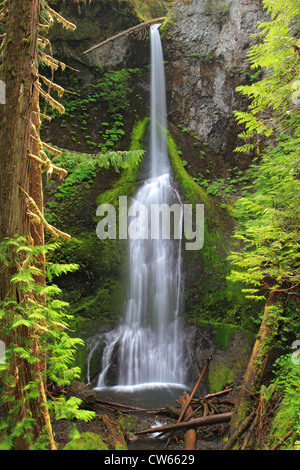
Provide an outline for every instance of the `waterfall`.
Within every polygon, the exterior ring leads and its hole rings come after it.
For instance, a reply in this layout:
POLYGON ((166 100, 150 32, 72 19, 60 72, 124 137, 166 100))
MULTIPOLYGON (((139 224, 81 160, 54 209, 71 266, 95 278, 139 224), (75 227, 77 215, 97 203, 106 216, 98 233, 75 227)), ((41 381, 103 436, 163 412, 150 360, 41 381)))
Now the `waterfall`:
MULTIPOLYGON (((183 335, 179 318, 181 309, 182 289, 182 273, 181 238, 172 237, 166 238, 162 236, 164 219, 162 215, 159 235, 156 239, 135 237, 129 238, 128 251, 129 256, 127 297, 124 306, 123 320, 117 331, 111 336, 103 355, 103 368, 98 381, 98 387, 105 385, 105 380, 114 349, 118 350, 118 386, 134 386, 142 384, 184 384, 185 376, 185 367, 183 349, 183 335)), ((172 182, 172 173, 167 150, 167 136, 165 78, 162 48, 158 24, 151 27, 151 119, 148 177, 136 194, 131 203, 128 214, 135 213, 141 206, 148 209, 142 213, 148 218, 152 208, 165 203, 167 208, 174 204, 181 204, 179 195, 172 182)), ((139 218, 140 228, 147 227, 151 230, 149 220, 139 218)), ((182 213, 181 218, 172 221, 173 225, 182 224, 182 213)))

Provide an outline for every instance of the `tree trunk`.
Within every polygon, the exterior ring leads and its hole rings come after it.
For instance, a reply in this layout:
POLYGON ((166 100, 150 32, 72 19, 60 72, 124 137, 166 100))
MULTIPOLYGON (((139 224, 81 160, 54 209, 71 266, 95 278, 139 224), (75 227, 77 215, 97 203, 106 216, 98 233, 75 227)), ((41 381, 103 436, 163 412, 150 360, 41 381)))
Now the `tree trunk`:
MULTIPOLYGON (((195 450, 196 440, 196 431, 193 429, 188 429, 185 434, 184 437, 184 450, 195 450)), ((182 418, 183 421, 188 421, 188 419, 192 416, 193 412, 192 406, 190 404, 186 409, 186 404, 191 401, 189 401, 189 395, 185 391, 182 396, 179 398, 178 402, 182 405, 182 409, 185 409, 184 414, 182 418)))
POLYGON ((261 383, 265 369, 266 364, 272 344, 272 340, 277 331, 277 318, 272 316, 272 307, 274 307, 278 298, 278 294, 276 291, 272 291, 269 295, 266 303, 263 317, 259 331, 246 372, 240 391, 241 390, 230 424, 229 435, 229 439, 225 448, 230 448, 234 443, 241 427, 252 410, 252 404, 251 399, 253 395, 258 389, 261 383))
MULTIPOLYGON (((43 206, 41 171, 39 164, 28 157, 28 152, 35 154, 38 144, 33 127, 33 124, 39 134, 39 95, 34 85, 38 77, 38 28, 40 13, 40 0, 10 0, 8 4, 9 12, 6 27, 6 36, 2 63, 0 67, 0 79, 6 83, 6 105, 0 105, 0 146, 1 164, 0 205, 1 209, 0 228, 0 242, 6 237, 10 238, 16 235, 24 235, 30 244, 43 245, 44 237, 42 224, 29 223, 27 203, 21 188, 34 199, 41 211, 43 206)), ((24 359, 16 356, 8 362, 8 375, 15 377, 14 384, 4 385, 4 394, 13 398, 5 404, 9 414, 17 402, 20 403, 17 420, 22 421, 25 417, 34 418, 31 427, 16 440, 15 448, 19 450, 28 449, 30 440, 34 442, 42 435, 47 439, 49 449, 55 449, 49 414, 47 410, 45 391, 45 359, 40 357, 39 340, 37 334, 27 327, 21 326, 4 338, 7 350, 13 344, 26 344, 29 339, 31 343, 30 354, 40 359, 32 365, 24 359), (29 398, 23 388, 33 382, 37 383, 40 395, 36 398, 29 398)), ((0 268, 0 291, 1 301, 10 298, 20 300, 21 293, 16 291, 10 282, 11 276, 14 272, 14 266, 4 270, 0 268)), ((36 280, 44 284, 44 274, 36 280)), ((39 260, 44 263, 43 257, 39 260)))

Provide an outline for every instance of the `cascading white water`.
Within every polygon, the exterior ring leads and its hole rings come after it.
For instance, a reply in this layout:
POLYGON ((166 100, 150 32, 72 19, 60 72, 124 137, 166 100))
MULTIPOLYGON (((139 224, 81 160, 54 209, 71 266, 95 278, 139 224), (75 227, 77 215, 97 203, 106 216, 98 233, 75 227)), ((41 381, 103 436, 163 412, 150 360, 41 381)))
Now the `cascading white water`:
MULTIPOLYGON (((118 385, 129 386, 160 383, 183 384, 185 379, 185 370, 182 329, 179 322, 179 318, 182 294, 181 263, 181 239, 163 239, 161 232, 158 239, 129 239, 129 250, 128 294, 125 304, 124 321, 109 339, 104 354, 103 369, 98 381, 98 387, 105 386, 106 375, 115 345, 118 345, 119 370, 118 385)), ((180 198, 172 183, 171 169, 168 156, 167 142, 165 76, 159 25, 153 25, 151 29, 151 113, 149 177, 138 191, 132 202, 131 208, 134 214, 141 204, 148 209, 144 213, 149 215, 154 204, 169 204, 180 203, 180 198)), ((147 219, 148 226, 150 232, 150 224, 147 219)))
POLYGON ((150 160, 151 164, 150 175, 153 179, 163 174, 170 174, 170 166, 168 158, 167 141, 167 125, 166 118, 167 114, 166 103, 165 76, 163 53, 158 25, 152 25, 150 29, 151 39, 151 117, 150 150, 150 160))

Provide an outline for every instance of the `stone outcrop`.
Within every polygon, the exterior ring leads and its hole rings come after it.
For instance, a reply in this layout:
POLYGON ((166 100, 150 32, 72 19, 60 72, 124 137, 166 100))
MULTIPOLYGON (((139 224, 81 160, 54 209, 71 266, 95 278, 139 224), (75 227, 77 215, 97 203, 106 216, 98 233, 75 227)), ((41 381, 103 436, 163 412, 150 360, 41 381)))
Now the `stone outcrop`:
MULTIPOLYGON (((76 31, 67 31, 58 24, 51 28, 49 35, 53 49, 54 56, 64 59, 67 63, 74 62, 90 65, 89 58, 83 55, 84 51, 95 44, 97 44, 114 34, 135 24, 139 21, 136 17, 130 4, 124 2, 95 0, 92 2, 83 3, 67 2, 60 1, 52 7, 57 11, 65 18, 72 22, 76 25, 76 31)), ((107 65, 112 64, 114 56, 116 64, 125 60, 128 46, 121 41, 120 44, 116 44, 117 52, 115 56, 113 45, 101 56, 109 61, 107 65)))
POLYGON ((256 31, 257 23, 263 16, 260 0, 216 0, 208 2, 207 0, 194 0, 190 2, 178 1, 172 11, 168 22, 164 28, 165 48, 165 57, 168 62, 167 75, 169 95, 169 117, 171 121, 182 124, 191 132, 210 144, 212 148, 226 155, 231 152, 236 145, 236 127, 233 121, 232 110, 241 108, 243 101, 240 95, 236 91, 236 86, 248 82, 252 73, 249 69, 249 64, 247 58, 247 52, 255 40, 251 35, 256 31))

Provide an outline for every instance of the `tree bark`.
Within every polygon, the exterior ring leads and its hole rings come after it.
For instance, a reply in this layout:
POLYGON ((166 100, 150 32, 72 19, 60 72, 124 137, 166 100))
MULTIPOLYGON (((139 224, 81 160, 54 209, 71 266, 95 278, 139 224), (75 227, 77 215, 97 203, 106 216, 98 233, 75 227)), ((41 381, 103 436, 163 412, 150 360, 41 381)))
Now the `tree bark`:
MULTIPOLYGON (((16 235, 24 235, 30 244, 43 245, 44 241, 42 224, 30 223, 27 212, 27 203, 21 188, 34 199, 41 211, 43 206, 41 169, 38 163, 29 158, 28 153, 36 153, 38 142, 33 130, 33 124, 39 135, 39 95, 34 85, 38 77, 38 28, 40 16, 40 0, 10 0, 8 5, 9 11, 6 27, 6 36, 2 63, 0 67, 0 79, 6 83, 6 105, 0 105, 0 153, 1 157, 0 204, 1 209, 0 226, 0 242, 6 237, 10 238, 16 235)), ((17 401, 20 405, 17 420, 21 421, 25 417, 34 418, 31 427, 18 438, 14 447, 19 450, 28 449, 30 438, 34 442, 42 435, 46 434, 49 449, 55 449, 49 414, 47 410, 45 391, 45 358, 40 356, 39 341, 37 334, 25 326, 17 328, 7 336, 0 332, 8 350, 10 344, 26 344, 29 339, 31 343, 31 355, 39 359, 36 363, 30 364, 24 359, 16 356, 8 362, 8 375, 15 377, 14 384, 4 385, 4 395, 10 395, 14 400, 5 404, 9 414, 17 401), (33 381, 37 382, 39 397, 29 399, 23 388, 33 381)), ((6 269, 0 269, 0 300, 11 298, 18 301, 22 295, 12 285, 10 280, 15 268, 11 266, 6 269)), ((36 281, 44 283, 43 273, 36 281)), ((39 261, 44 265, 44 260, 42 256, 39 261)))
POLYGON ((229 428, 229 440, 227 446, 227 448, 233 445, 235 441, 235 436, 239 436, 239 431, 247 417, 252 412, 252 406, 251 399, 253 395, 258 389, 262 380, 272 343, 272 339, 277 331, 277 318, 272 316, 271 312, 276 303, 278 298, 278 294, 276 291, 272 291, 269 295, 265 306, 264 313, 257 338, 248 364, 244 379, 240 389, 240 393, 229 428))

